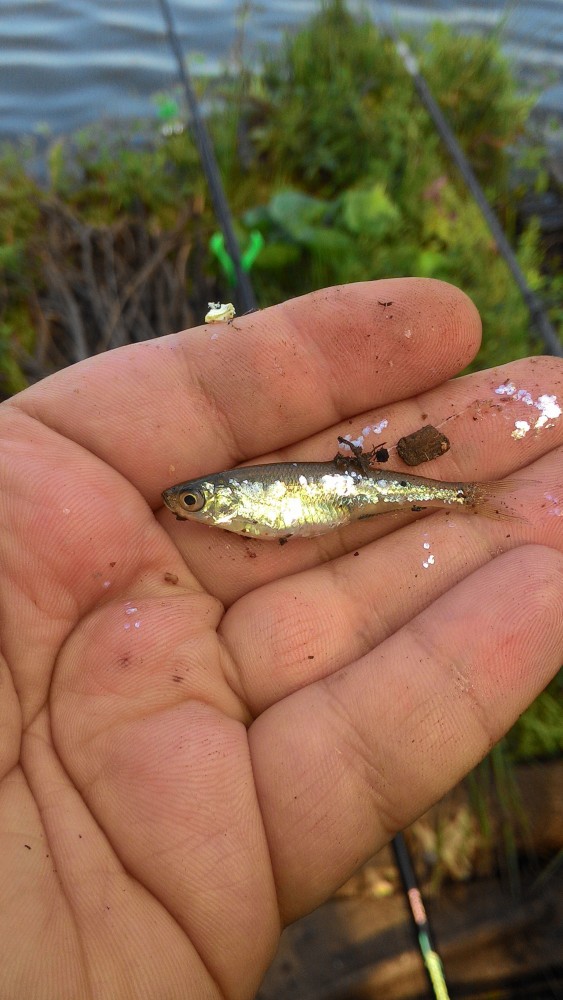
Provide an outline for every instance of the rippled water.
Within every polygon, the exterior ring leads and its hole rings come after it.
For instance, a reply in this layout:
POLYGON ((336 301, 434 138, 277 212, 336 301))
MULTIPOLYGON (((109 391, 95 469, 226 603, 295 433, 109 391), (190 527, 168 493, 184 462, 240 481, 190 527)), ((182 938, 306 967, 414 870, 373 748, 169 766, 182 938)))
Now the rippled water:
MULTIPOLYGON (((158 0, 91 0, 2 0, 0 7, 0 135, 7 137, 48 128, 52 132, 67 132, 102 117, 119 118, 152 114, 151 95, 170 88, 175 81, 175 63, 168 47, 158 0)), ((462 31, 488 32, 497 28, 506 16, 502 31, 503 46, 526 83, 545 82, 539 105, 544 114, 557 113, 563 120, 563 0, 532 0, 507 4, 496 0, 456 3, 451 0, 379 3, 373 1, 367 5, 374 19, 390 18, 396 27, 424 28, 437 18, 456 25, 462 31)), ((190 55, 191 70, 214 72, 227 60, 235 37, 237 0, 170 0, 184 51, 190 55)), ((298 26, 317 6, 316 0, 265 0, 250 16, 247 28, 249 54, 279 41, 283 29, 298 26)))

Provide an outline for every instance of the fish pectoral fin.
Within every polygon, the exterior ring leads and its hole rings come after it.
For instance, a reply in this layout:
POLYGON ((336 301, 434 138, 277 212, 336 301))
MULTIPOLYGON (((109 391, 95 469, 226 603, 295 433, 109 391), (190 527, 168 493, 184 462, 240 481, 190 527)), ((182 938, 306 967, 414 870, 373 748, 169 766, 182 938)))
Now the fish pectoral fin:
POLYGON ((392 513, 392 511, 384 511, 380 509, 373 509, 372 511, 363 513, 358 516, 357 520, 365 520, 370 519, 375 516, 380 514, 387 513, 392 513))

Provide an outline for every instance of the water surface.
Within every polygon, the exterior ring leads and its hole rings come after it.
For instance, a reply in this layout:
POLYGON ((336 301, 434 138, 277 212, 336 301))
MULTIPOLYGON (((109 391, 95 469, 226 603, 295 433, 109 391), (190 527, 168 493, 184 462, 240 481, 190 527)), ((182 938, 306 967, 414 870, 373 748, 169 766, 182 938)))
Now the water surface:
MULTIPOLYGON (((101 118, 126 118, 154 114, 154 92, 170 90, 177 77, 157 0, 83 0, 1 0, 0 15, 0 137, 16 136, 46 129, 53 133, 68 132, 101 118)), ((538 105, 541 113, 563 115, 563 0, 527 0, 508 4, 500 0, 453 2, 449 0, 425 0, 421 2, 371 2, 366 5, 375 19, 390 19, 397 28, 423 29, 438 18, 456 26, 461 31, 488 32, 501 29, 503 46, 526 86, 544 80, 544 91, 538 105)), ((170 0, 180 39, 194 71, 216 72, 227 62, 236 36, 238 0, 170 0)), ((248 57, 256 56, 261 46, 277 45, 284 29, 300 25, 317 7, 315 0, 266 0, 260 5, 256 4, 247 21, 248 57)))

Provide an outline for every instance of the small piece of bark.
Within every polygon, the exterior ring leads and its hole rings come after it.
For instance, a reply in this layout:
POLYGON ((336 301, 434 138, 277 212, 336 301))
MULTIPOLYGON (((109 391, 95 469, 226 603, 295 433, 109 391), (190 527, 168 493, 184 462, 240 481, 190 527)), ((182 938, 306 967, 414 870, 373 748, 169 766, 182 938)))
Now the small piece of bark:
POLYGON ((432 425, 426 425, 415 432, 400 439, 397 445, 397 452, 405 464, 413 466, 429 461, 440 456, 449 450, 450 445, 449 439, 432 425))

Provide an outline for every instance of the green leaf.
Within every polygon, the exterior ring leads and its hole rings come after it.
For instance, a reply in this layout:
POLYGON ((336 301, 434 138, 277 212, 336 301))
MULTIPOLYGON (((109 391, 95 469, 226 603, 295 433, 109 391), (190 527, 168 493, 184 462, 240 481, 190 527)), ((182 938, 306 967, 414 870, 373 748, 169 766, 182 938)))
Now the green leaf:
POLYGON ((361 190, 348 190, 342 197, 342 216, 343 222, 347 229, 354 234, 371 236, 376 239, 380 239, 400 223, 401 217, 400 211, 386 192, 384 183, 378 182, 367 189, 361 190))
POLYGON ((273 271, 286 269, 294 265, 299 259, 301 255, 301 249, 294 243, 272 242, 264 245, 254 265, 254 270, 269 270, 273 271))
POLYGON ((273 196, 269 203, 268 208, 271 219, 300 242, 310 226, 323 220, 327 211, 327 203, 323 201, 290 189, 281 191, 273 196))

